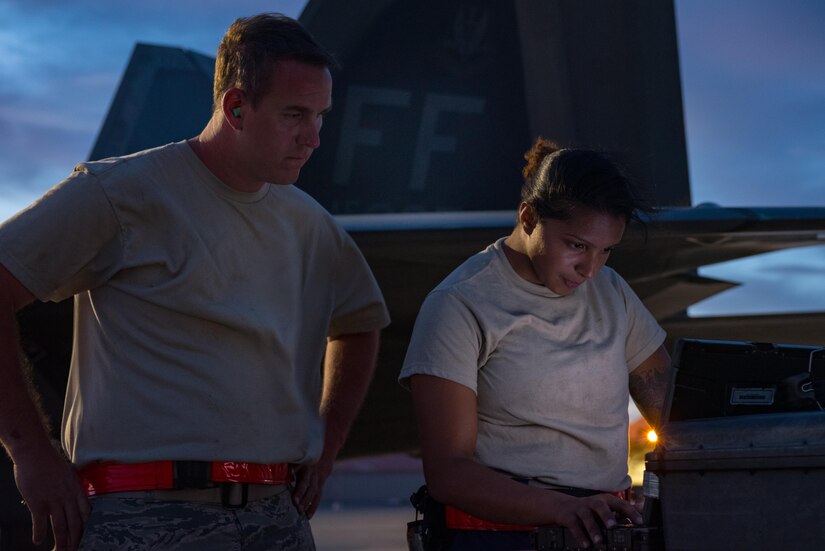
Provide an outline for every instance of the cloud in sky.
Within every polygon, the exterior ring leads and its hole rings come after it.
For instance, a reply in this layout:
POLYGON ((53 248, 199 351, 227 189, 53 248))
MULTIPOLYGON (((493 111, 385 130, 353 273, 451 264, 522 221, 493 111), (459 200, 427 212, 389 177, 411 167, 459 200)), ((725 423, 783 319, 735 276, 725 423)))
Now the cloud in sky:
MULTIPOLYGON (((825 50, 825 35, 822 31, 823 6, 816 0, 724 0, 677 0, 676 4, 684 40, 690 41, 691 58, 718 75, 739 78, 751 78, 761 81, 784 81, 789 78, 799 84, 798 75, 821 63, 821 52, 825 50)), ((825 74, 812 74, 803 88, 808 90, 813 86, 821 89, 825 84, 825 74)))
POLYGON ((2 137, 0 152, 0 219, 4 219, 30 202, 67 175, 75 162, 86 160, 136 41, 174 45, 213 55, 223 33, 236 17, 275 10, 297 17, 306 0, 261 1, 237 0, 230 5, 214 0, 127 0, 112 2, 105 0, 73 0, 70 4, 51 0, 0 0, 0 130, 2 137))
MULTIPOLYGON (((825 206, 825 32, 825 3, 812 0, 726 0, 676 0, 677 22, 680 35, 680 58, 692 189, 694 202, 712 201, 727 206, 825 206)), ((825 311, 825 247, 812 247, 757 256, 701 269, 703 275, 740 282, 744 284, 691 307, 691 315, 711 315, 825 311)))
POLYGON ((825 204, 825 66, 825 2, 794 0, 780 2, 775 0, 676 0, 677 22, 680 35, 681 68, 693 195, 696 202, 710 201, 726 205, 762 204, 776 206, 825 204))

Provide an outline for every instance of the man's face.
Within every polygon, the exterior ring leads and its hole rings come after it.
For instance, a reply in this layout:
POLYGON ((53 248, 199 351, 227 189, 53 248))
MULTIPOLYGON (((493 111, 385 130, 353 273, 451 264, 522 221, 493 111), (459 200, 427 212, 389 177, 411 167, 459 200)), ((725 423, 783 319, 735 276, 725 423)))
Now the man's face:
POLYGON ((572 294, 578 286, 595 276, 604 265, 612 249, 621 241, 626 225, 622 217, 601 213, 585 208, 576 208, 568 220, 546 219, 537 223, 527 239, 527 253, 536 279, 534 282, 545 286, 555 293, 564 296, 572 294))
POLYGON ((253 181, 277 184, 292 184, 297 180, 301 169, 312 153, 320 144, 319 134, 325 113, 331 108, 332 79, 328 69, 293 60, 276 62, 269 89, 256 106, 244 116, 243 136, 247 168, 253 181))

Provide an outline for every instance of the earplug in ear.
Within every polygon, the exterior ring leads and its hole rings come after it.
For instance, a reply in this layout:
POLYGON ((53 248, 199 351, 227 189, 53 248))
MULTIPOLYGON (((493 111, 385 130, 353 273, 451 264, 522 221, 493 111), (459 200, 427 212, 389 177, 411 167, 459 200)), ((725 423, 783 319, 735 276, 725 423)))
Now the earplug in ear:
POLYGON ((235 117, 240 118, 241 115, 240 110, 240 109, 236 107, 237 108, 233 108, 232 112, 235 117))

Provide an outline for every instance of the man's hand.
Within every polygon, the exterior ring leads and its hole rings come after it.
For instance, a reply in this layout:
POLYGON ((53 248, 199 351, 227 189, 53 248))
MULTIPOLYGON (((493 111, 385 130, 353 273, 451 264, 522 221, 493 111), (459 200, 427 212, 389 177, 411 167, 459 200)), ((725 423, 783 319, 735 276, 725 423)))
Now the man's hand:
POLYGON ((318 463, 311 465, 294 465, 295 486, 293 490, 293 503, 310 519, 318 507, 322 495, 323 485, 331 472, 336 456, 344 443, 350 427, 362 403, 375 368, 379 339, 379 330, 371 332, 348 334, 328 339, 324 364, 324 381, 320 412, 326 426, 323 452, 318 463))
POLYGON ((70 551, 76 549, 80 542, 85 524, 90 512, 90 506, 81 485, 80 481, 71 464, 56 449, 46 448, 42 453, 28 457, 14 466, 15 481, 26 505, 30 510, 32 521, 32 541, 36 545, 46 540, 50 522, 57 551, 70 551))
POLYGON ((324 466, 320 463, 309 465, 297 465, 293 466, 293 474, 295 478, 295 485, 292 494, 293 502, 298 510, 304 513, 307 518, 312 518, 320 503, 323 491, 323 486, 331 471, 331 466, 324 466))
POLYGON ((570 497, 568 502, 560 506, 558 517, 555 524, 568 528, 575 539, 581 543, 581 547, 586 548, 592 544, 602 544, 602 528, 611 528, 617 524, 616 518, 628 518, 635 524, 641 524, 643 520, 641 515, 633 504, 610 494, 599 494, 594 496, 580 498, 570 497))
POLYGON ((14 463, 16 484, 32 516, 33 543, 38 544, 46 539, 50 521, 55 539, 55 548, 60 551, 74 549, 78 546, 90 508, 78 478, 71 465, 49 440, 48 422, 40 408, 35 390, 23 374, 21 367, 17 326, 15 313, 35 300, 35 296, 0 263, 0 440, 14 463))

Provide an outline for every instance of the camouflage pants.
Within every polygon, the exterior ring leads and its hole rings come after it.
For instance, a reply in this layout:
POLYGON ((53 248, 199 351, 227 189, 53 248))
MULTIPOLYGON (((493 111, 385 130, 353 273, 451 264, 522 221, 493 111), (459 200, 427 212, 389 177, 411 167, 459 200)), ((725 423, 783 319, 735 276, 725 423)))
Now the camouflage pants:
POLYGON ((153 550, 198 551, 207 550, 252 551, 265 550, 314 551, 315 547, 308 521, 292 504, 290 492, 285 486, 284 491, 273 496, 249 502, 243 509, 227 509, 218 503, 209 503, 148 499, 139 497, 99 496, 91 498, 92 511, 85 528, 80 547, 80 551, 146 551, 153 550))

